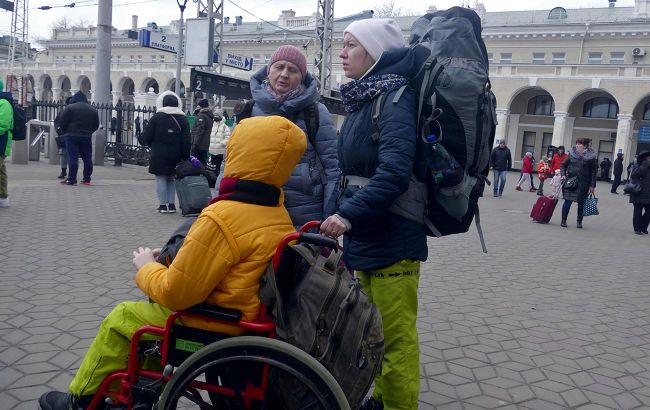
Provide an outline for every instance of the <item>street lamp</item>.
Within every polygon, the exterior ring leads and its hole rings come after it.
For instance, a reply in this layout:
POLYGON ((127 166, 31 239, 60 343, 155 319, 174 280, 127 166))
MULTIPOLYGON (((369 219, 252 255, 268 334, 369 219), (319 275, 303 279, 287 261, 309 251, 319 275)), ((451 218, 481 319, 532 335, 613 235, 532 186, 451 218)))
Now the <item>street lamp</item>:
POLYGON ((177 3, 180 9, 179 32, 179 41, 177 51, 177 63, 176 70, 175 87, 175 91, 180 98, 180 83, 181 67, 182 63, 181 59, 182 57, 183 35, 183 19, 184 11, 186 7, 188 0, 176 0, 177 3))

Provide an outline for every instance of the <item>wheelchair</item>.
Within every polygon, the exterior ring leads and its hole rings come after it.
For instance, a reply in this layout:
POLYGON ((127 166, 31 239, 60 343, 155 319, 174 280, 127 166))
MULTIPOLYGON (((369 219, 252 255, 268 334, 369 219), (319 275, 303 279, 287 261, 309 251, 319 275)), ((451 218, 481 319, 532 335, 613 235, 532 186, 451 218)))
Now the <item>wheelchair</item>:
MULTIPOLYGON (((251 322, 241 320, 241 311, 211 305, 201 304, 182 311, 173 312, 168 318, 164 327, 146 325, 138 329, 131 339, 127 368, 110 374, 105 378, 89 404, 88 409, 165 410, 173 409, 260 410, 304 409, 347 410, 350 406, 338 383, 325 367, 309 354, 277 338, 274 321, 267 311, 267 307, 262 305, 258 318, 251 322), (181 325, 179 319, 191 317, 239 327, 244 330, 241 336, 227 335, 181 325), (292 386, 301 385, 300 390, 308 393, 299 406, 287 407, 278 397, 274 387, 280 378, 292 386), (146 349, 149 354, 156 352, 154 359, 160 359, 160 370, 152 370, 143 365, 147 358, 143 356, 143 338, 146 334, 159 339, 146 349)), ((285 236, 277 248, 271 263, 278 278, 284 273, 281 262, 284 250, 296 241, 337 248, 336 240, 306 231, 317 226, 316 221, 305 225, 300 231, 285 236)))

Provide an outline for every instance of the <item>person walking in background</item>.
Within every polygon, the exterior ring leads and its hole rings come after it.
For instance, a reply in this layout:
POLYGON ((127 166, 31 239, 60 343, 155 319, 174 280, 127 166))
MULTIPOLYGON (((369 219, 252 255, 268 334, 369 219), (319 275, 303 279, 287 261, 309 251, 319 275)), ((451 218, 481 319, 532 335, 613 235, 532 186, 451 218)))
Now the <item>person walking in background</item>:
POLYGON ((493 169, 494 179, 494 197, 501 197, 505 186, 507 172, 512 168, 512 158, 511 153, 504 139, 501 139, 498 144, 493 150, 490 157, 490 163, 493 169))
POLYGON ((600 164, 600 180, 605 181, 609 181, 609 173, 612 166, 612 163, 608 157, 604 157, 600 164))
POLYGON ((176 193, 174 179, 176 165, 183 160, 188 160, 190 155, 190 128, 185 114, 180 107, 181 102, 178 96, 172 91, 166 91, 158 96, 156 103, 157 111, 151 118, 142 136, 143 145, 151 147, 151 152, 149 172, 155 175, 155 184, 159 205, 157 209, 159 213, 176 213, 175 201, 176 193))
POLYGON ((5 162, 7 157, 11 154, 12 138, 12 130, 14 126, 13 109, 13 97, 11 93, 2 91, 5 88, 3 83, 0 79, 0 208, 6 208, 10 206, 8 194, 8 181, 7 170, 5 162))
POLYGON ((221 117, 221 112, 219 109, 215 109, 213 113, 215 122, 211 133, 209 150, 210 158, 209 160, 213 170, 220 170, 225 152, 225 148, 230 135, 230 128, 225 123, 225 119, 221 117))
MULTIPOLYGON (((63 137, 63 131, 61 128, 60 121, 63 110, 62 108, 57 114, 53 122, 56 131, 58 135, 55 139, 55 143, 57 144, 57 152, 59 156, 60 160, 61 173, 56 177, 59 179, 64 179, 67 177, 68 159, 67 148, 65 142, 65 137, 63 137)), ((71 97, 67 97, 65 101, 65 106, 68 106, 71 102, 71 97)))
POLYGON ((327 208, 339 181, 339 175, 336 151, 336 131, 330 114, 326 107, 321 103, 316 81, 307 70, 307 61, 305 56, 296 46, 284 45, 274 51, 267 66, 260 69, 250 78, 250 88, 254 103, 250 112, 250 117, 261 116, 280 115, 292 121, 305 132, 308 146, 301 160, 297 165, 287 183, 283 188, 285 195, 285 204, 296 228, 311 220, 323 220, 334 211, 327 208))
POLYGON ((135 121, 134 119, 135 131, 135 135, 138 140, 141 136, 141 121, 139 116, 136 116, 135 121))
POLYGON ((562 164, 561 172, 566 181, 563 187, 563 193, 564 203, 562 209, 562 214, 561 227, 567 227, 567 218, 572 202, 577 202, 577 228, 582 228, 584 201, 587 196, 594 193, 596 185, 596 178, 598 169, 597 158, 597 154, 593 149, 589 147, 590 139, 586 138, 578 138, 568 157, 562 164))
POLYGON ((633 160, 629 163, 626 170, 627 170, 627 179, 628 183, 630 181, 632 172, 638 167, 638 163, 637 161, 638 155, 635 155, 633 160))
POLYGON ((568 157, 568 155, 565 151, 565 146, 561 145, 557 148, 557 149, 555 153, 554 153, 550 163, 550 170, 551 174, 554 174, 556 170, 559 170, 561 166, 563 161, 568 157))
POLYGON ((648 229, 650 225, 650 151, 643 151, 637 155, 637 166, 630 176, 630 180, 635 183, 639 183, 641 187, 641 191, 634 193, 630 193, 630 197, 629 201, 633 204, 634 209, 633 214, 633 228, 636 235, 648 234, 648 229))
POLYGON ((623 153, 618 153, 616 159, 613 164, 613 174, 614 178, 611 189, 611 194, 618 194, 617 190, 620 185, 622 180, 623 166, 623 153))
POLYGON ((207 99, 203 99, 198 102, 198 106, 195 111, 196 119, 191 131, 191 154, 195 157, 205 166, 207 165, 210 142, 210 136, 215 120, 212 108, 209 107, 209 102, 207 99))
POLYGON ((544 182, 550 175, 550 166, 548 158, 542 157, 540 161, 537 166, 537 171, 539 182, 539 186, 537 192, 537 196, 543 196, 543 188, 544 182))
POLYGON ((69 166, 69 171, 68 178, 60 183, 73 186, 77 184, 78 160, 80 154, 84 164, 82 184, 90 186, 93 169, 92 154, 92 134, 99 128, 99 117, 96 109, 91 106, 88 101, 86 96, 83 92, 79 91, 70 98, 70 104, 62 111, 60 119, 60 128, 64 137, 68 156, 69 166))
POLYGON ((422 223, 391 212, 391 205, 413 187, 426 178, 427 169, 423 157, 417 154, 417 101, 413 92, 408 88, 408 76, 415 72, 407 57, 410 49, 405 47, 402 31, 394 19, 373 19, 356 20, 344 30, 343 47, 340 56, 345 76, 353 80, 341 85, 342 102, 347 113, 338 138, 338 155, 343 184, 337 198, 337 211, 321 224, 321 233, 333 237, 343 235, 343 257, 347 266, 354 270, 370 300, 381 312, 385 341, 385 354, 380 373, 376 376, 374 394, 360 406, 361 410, 380 409, 417 409, 420 383, 419 349, 416 325, 420 263, 426 260, 428 253, 425 229, 422 223), (379 133, 376 139, 368 137, 374 128, 372 118, 373 99, 383 93, 386 102, 376 128, 379 133), (386 58, 379 59, 384 53, 389 54, 386 58), (399 90, 405 91, 396 99, 399 90))
POLYGON ((535 192, 536 190, 533 183, 533 168, 534 166, 531 152, 526 152, 526 153, 522 160, 522 164, 521 175, 519 180, 516 185, 516 191, 522 191, 521 185, 522 185, 525 179, 529 179, 530 187, 528 192, 535 192))

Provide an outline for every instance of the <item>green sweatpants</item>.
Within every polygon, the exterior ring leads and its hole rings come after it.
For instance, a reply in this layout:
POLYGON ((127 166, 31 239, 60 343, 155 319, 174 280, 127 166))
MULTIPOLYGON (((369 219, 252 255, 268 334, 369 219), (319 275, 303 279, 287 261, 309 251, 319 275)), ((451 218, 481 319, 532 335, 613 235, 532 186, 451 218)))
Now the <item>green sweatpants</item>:
POLYGON ((385 410, 406 410, 417 409, 420 385, 419 352, 418 336, 416 325, 418 301, 417 296, 419 277, 420 261, 403 260, 385 268, 368 271, 357 271, 356 274, 364 290, 381 313, 385 340, 385 353, 381 371, 375 378, 374 398, 383 403, 385 410))
MULTIPOLYGON (((130 345, 130 341, 136 330, 145 325, 164 326, 168 317, 172 312, 168 309, 155 303, 143 302, 122 302, 115 307, 103 321, 95 338, 84 358, 79 369, 69 386, 69 392, 76 396, 89 395, 95 393, 106 376, 112 372, 126 368, 130 345)), ((151 340, 156 337, 152 335, 144 335, 143 340, 151 340)))
POLYGON ((0 155, 0 199, 4 199, 8 197, 8 182, 6 165, 5 160, 6 162, 6 158, 4 155, 0 155))

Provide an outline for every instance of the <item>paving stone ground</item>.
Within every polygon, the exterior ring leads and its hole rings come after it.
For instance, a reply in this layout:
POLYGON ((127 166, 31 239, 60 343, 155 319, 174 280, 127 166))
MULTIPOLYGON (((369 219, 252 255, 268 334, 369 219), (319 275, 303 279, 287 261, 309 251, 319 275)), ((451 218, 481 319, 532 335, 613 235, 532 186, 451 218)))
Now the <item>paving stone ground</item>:
MULTIPOLYGON (((575 204, 570 215, 569 228, 559 228, 559 208, 548 226, 532 223, 528 214, 537 197, 532 193, 514 191, 517 175, 511 172, 504 197, 492 198, 490 190, 481 203, 481 220, 490 253, 482 254, 475 228, 466 234, 430 241, 429 259, 423 266, 420 284, 419 328, 421 363, 420 409, 615 409, 650 408, 650 236, 634 236, 631 223, 632 208, 627 197, 610 195, 608 183, 598 182, 600 216, 585 218, 583 230, 575 229, 575 204)), ((35 409, 38 396, 47 389, 65 389, 103 318, 119 301, 144 299, 135 285, 131 251, 138 246, 160 246, 182 219, 181 215, 157 215, 153 180, 143 167, 106 165, 95 169, 93 186, 61 187, 55 177, 59 169, 44 162, 8 166, 11 208, 0 210, 0 409, 35 409)))

